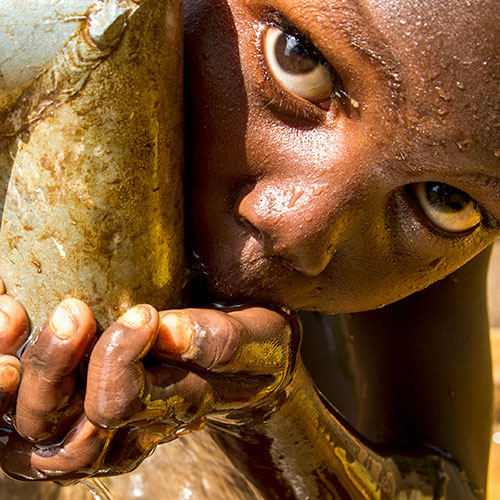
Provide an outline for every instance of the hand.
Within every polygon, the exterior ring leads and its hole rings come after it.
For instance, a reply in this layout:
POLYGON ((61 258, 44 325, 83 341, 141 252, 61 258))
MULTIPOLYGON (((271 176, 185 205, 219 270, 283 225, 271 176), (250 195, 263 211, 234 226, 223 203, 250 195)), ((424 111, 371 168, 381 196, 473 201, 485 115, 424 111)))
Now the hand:
POLYGON ((5 472, 19 479, 55 479, 128 472, 137 466, 158 443, 202 427, 205 416, 235 410, 244 412, 262 404, 274 394, 287 378, 298 342, 291 329, 288 316, 261 308, 249 308, 228 312, 192 309, 159 313, 150 306, 136 306, 103 333, 93 350, 89 365, 85 407, 86 414, 82 413, 82 385, 77 382, 77 369, 93 339, 95 326, 91 313, 83 302, 71 299, 62 303, 50 317, 36 341, 28 348, 22 358, 24 373, 19 393, 15 420, 18 433, 11 429, 3 431, 5 447, 0 459, 5 472))
POLYGON ((203 427, 205 417, 232 412, 232 418, 251 418, 255 412, 261 414, 288 379, 298 347, 298 337, 290 324, 290 316, 258 307, 223 312, 215 310, 191 309, 164 312, 159 315, 150 306, 140 306, 133 309, 102 335, 94 349, 89 364, 85 411, 91 421, 97 425, 118 429, 118 436, 129 429, 126 446, 112 446, 105 459, 113 470, 126 472, 140 454, 147 452, 159 442, 169 441, 185 433, 203 427), (154 356, 144 356, 149 348, 154 356))
MULTIPOLYGON (((70 472, 90 470, 111 436, 111 432, 96 428, 83 416, 83 387, 77 384, 77 369, 90 347, 95 335, 95 322, 91 311, 83 302, 69 298, 58 306, 45 324, 36 340, 27 347, 22 357, 23 376, 18 391, 14 420, 15 429, 6 425, 0 432, 1 441, 0 464, 3 470, 10 475, 19 479, 43 479, 56 477, 70 472)), ((18 348, 26 338, 27 328, 24 336, 11 334, 22 329, 19 325, 27 325, 26 315, 20 306, 7 296, 2 296, 9 306, 10 317, 9 330, 10 337, 20 338, 15 344, 18 348)), ((10 399, 15 399, 17 384, 11 384, 10 399)))
POLYGON ((18 351, 26 340, 28 336, 28 320, 25 312, 21 305, 11 297, 5 294, 5 289, 3 283, 0 279, 0 418, 11 410, 14 403, 17 390, 21 376, 21 365, 16 356, 18 351))

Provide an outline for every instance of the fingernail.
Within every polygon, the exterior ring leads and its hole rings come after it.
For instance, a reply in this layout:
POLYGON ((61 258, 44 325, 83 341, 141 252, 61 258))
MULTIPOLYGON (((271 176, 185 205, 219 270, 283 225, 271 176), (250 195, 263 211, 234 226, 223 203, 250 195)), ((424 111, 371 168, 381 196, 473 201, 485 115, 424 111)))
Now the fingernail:
POLYGON ((10 320, 10 319, 9 315, 4 312, 4 311, 0 309, 0 331, 6 330, 9 324, 10 320))
POLYGON ((73 316, 63 305, 59 305, 54 312, 51 319, 51 327, 54 332, 56 336, 62 340, 66 340, 76 332, 78 328, 78 324, 75 320, 73 316))
POLYGON ((160 320, 161 324, 160 332, 157 341, 157 347, 159 351, 168 354, 182 354, 188 351, 191 345, 194 334, 194 329, 191 320, 185 315, 171 312, 167 312, 162 315, 160 320))
POLYGON ((132 328, 139 328, 145 326, 149 323, 151 319, 151 315, 149 310, 146 306, 139 305, 135 306, 124 314, 120 319, 121 322, 132 328))
POLYGON ((8 392, 15 392, 19 385, 21 377, 21 373, 22 369, 19 360, 13 356, 7 355, 2 355, 0 358, 0 388, 8 392))

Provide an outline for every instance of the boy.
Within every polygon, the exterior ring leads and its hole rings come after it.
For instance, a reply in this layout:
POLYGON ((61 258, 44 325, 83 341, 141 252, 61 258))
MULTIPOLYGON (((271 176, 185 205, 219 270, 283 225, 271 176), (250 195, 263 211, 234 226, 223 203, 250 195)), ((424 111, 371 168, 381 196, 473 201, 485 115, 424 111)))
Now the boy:
MULTIPOLYGON (((346 433, 333 409, 315 392, 297 354, 297 329, 294 315, 257 306, 229 311, 198 309, 166 313, 161 317, 149 306, 138 306, 103 334, 92 351, 85 400, 86 416, 73 423, 82 410, 74 389, 74 371, 90 344, 94 327, 87 306, 73 300, 62 304, 23 360, 24 374, 17 401, 16 428, 28 440, 56 443, 72 424, 71 438, 49 457, 33 453, 29 444, 12 434, 6 447, 23 451, 1 465, 13 475, 35 477, 38 469, 89 473, 104 466, 94 463, 114 434, 102 427, 120 428, 118 435, 142 457, 159 441, 211 414, 222 444, 268 498, 361 497, 380 490, 388 498, 412 494, 453 498, 484 498, 491 390, 483 284, 487 258, 483 253, 453 276, 408 299, 403 298, 450 275, 497 238, 500 213, 498 174, 500 143, 498 80, 500 74, 498 14, 494 0, 443 5, 434 2, 290 0, 206 0, 186 3, 187 137, 194 142, 187 160, 191 239, 205 279, 206 296, 226 305, 248 303, 339 314, 371 310, 394 302, 394 306, 346 318, 357 371, 358 408, 338 401, 337 381, 320 370, 322 390, 370 445, 346 433), (428 468, 415 479, 405 477, 401 459, 391 462, 372 450, 381 445, 400 446, 421 457, 428 468), (244 459, 256 449, 255 442, 262 443, 261 464, 252 468, 244 459), (137 363, 154 344, 153 355, 171 364, 137 363), (335 454, 342 438, 344 453, 358 446, 358 455, 343 459, 335 454), (42 409, 32 395, 38 387, 48 395, 42 409), (76 339, 70 347, 56 339, 76 339), (461 477, 453 460, 466 471, 461 477), (112 375, 103 366, 117 367, 112 375)), ((13 377, 6 393, 15 393, 16 368, 13 377)), ((21 332, 23 319, 9 327, 21 332)))

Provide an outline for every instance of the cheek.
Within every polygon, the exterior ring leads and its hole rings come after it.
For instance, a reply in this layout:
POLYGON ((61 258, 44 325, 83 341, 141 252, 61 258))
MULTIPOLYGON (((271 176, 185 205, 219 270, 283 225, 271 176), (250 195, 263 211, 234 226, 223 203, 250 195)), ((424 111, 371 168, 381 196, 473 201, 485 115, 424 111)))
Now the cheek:
POLYGON ((227 3, 210 0, 201 3, 208 5, 205 14, 201 19, 197 19, 197 26, 188 32, 185 48, 186 88, 186 154, 190 168, 189 159, 193 157, 197 160, 194 164, 195 168, 193 176, 208 177, 222 173, 234 171, 244 152, 245 132, 247 120, 247 101, 241 66, 238 44, 238 37, 232 13, 227 3))

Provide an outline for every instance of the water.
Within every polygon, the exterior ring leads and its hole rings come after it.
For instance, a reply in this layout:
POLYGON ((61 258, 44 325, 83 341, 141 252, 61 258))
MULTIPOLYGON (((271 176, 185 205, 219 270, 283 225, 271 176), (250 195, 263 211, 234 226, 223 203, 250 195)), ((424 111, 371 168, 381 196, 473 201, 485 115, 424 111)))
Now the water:
POLYGON ((84 485, 91 494, 95 500, 116 500, 112 494, 109 489, 105 486, 101 480, 97 478, 90 478, 88 479, 83 479, 79 482, 84 485))

